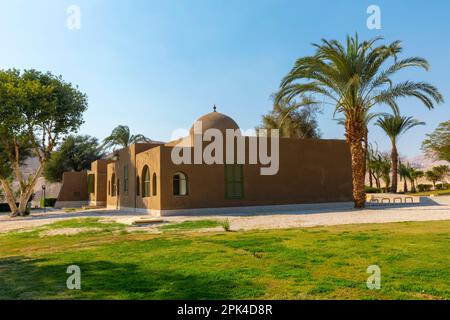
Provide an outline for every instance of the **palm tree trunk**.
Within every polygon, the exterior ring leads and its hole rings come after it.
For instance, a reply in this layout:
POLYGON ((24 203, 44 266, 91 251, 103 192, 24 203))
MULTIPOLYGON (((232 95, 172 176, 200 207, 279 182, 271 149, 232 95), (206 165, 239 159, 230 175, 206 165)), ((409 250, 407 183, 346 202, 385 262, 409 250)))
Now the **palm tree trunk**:
MULTIPOLYGON (((365 131, 364 140, 364 183, 365 185, 365 180, 367 172, 367 164, 368 146, 368 131, 366 127, 365 131)), ((369 172, 369 180, 371 180, 371 177, 369 172)), ((372 181, 370 181, 370 185, 372 188, 372 181)))
POLYGON ((398 176, 398 154, 395 142, 393 142, 392 149, 391 157, 392 163, 392 179, 391 192, 393 193, 397 193, 397 186, 398 180, 397 182, 398 176))
POLYGON ((408 193, 408 190, 406 178, 404 180, 404 191, 403 189, 404 193, 408 193))
POLYGON ((346 125, 346 133, 347 141, 350 145, 351 159, 352 172, 353 198, 355 208, 364 208, 366 199, 365 188, 365 163, 364 148, 362 144, 364 136, 365 130, 364 124, 347 118, 346 125))
POLYGON ((416 191, 415 182, 413 178, 411 181, 411 191, 412 193, 416 193, 416 191))

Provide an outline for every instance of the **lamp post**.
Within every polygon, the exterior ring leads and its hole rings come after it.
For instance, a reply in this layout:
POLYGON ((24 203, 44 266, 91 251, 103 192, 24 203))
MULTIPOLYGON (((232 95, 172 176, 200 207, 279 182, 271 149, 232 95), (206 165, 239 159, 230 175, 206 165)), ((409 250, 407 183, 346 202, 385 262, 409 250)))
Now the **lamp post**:
POLYGON ((43 201, 44 213, 46 213, 46 185, 42 185, 43 197, 43 201))

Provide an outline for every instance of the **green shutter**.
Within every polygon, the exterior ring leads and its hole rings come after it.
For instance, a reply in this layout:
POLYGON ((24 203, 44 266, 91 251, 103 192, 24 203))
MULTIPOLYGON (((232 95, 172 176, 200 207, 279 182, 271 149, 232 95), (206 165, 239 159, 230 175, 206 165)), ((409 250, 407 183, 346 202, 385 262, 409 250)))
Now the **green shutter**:
POLYGON ((228 199, 241 199, 244 197, 243 174, 243 165, 225 165, 225 197, 228 199))

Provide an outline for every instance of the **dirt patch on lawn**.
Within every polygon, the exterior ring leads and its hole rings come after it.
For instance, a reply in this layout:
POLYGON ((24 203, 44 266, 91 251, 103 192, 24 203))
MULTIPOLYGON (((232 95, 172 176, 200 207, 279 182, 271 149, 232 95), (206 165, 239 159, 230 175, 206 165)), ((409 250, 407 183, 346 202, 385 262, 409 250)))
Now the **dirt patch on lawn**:
POLYGON ((40 233, 40 237, 56 236, 63 235, 67 236, 72 235, 74 235, 82 233, 94 232, 98 232, 102 230, 101 228, 60 228, 62 229, 47 230, 40 233))

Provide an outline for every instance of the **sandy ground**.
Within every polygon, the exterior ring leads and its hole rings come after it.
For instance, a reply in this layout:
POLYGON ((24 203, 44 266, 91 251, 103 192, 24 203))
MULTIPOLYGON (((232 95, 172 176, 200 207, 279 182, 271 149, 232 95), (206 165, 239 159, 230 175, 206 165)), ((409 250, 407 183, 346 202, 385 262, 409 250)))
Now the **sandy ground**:
MULTIPOLYGON (((332 209, 314 209, 299 211, 285 211, 266 213, 243 213, 216 215, 182 216, 167 217, 163 218, 166 223, 172 223, 190 220, 220 220, 229 219, 232 230, 246 230, 323 226, 350 224, 381 223, 393 222, 450 220, 450 197, 426 198, 423 203, 419 204, 373 207, 362 210, 354 210, 350 205, 332 209)), ((29 217, 11 219, 6 215, 0 215, 0 233, 16 230, 26 230, 64 220, 78 218, 99 218, 104 221, 113 221, 130 225, 130 230, 146 230, 153 233, 157 226, 148 225, 139 227, 131 227, 132 222, 141 218, 149 218, 149 216, 138 215, 131 213, 106 210, 85 211, 66 213, 62 211, 40 212, 35 212, 29 217)))

